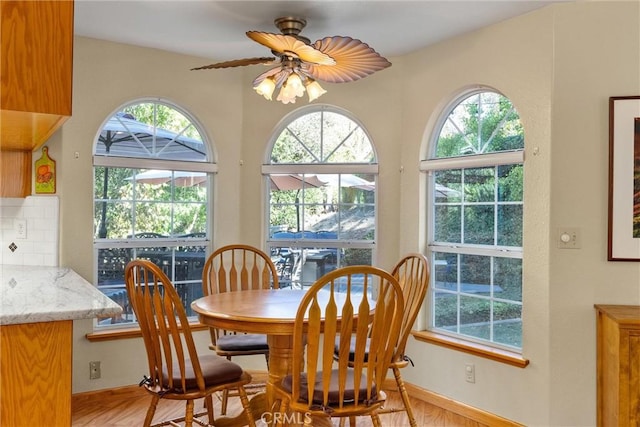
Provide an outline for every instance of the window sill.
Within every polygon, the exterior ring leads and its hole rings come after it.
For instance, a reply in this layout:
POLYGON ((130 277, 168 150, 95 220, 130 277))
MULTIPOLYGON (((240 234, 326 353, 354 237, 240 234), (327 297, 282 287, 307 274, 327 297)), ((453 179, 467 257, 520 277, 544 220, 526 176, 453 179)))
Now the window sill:
POLYGON ((524 358, 518 353, 496 348, 490 346, 464 340, 441 334, 431 331, 424 330, 422 331, 411 331, 414 338, 421 341, 445 347, 450 349, 465 352, 480 357, 511 365, 520 368, 524 368, 529 364, 529 360, 524 358))
MULTIPOLYGON (((86 339, 91 342, 96 342, 143 337, 140 328, 136 326, 134 327, 126 327, 101 330, 85 334, 86 339)), ((191 331, 207 330, 208 326, 196 322, 190 324, 191 331)))

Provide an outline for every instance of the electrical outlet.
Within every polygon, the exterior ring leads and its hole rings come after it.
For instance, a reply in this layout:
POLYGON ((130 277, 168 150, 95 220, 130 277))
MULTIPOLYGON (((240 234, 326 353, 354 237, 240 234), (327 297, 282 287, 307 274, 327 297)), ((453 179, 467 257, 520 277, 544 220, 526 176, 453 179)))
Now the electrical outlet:
POLYGON ((27 223, 26 219, 14 219, 14 230, 16 235, 16 239, 26 239, 27 237, 27 223))
POLYGON ((466 364, 465 367, 465 378, 467 382, 471 383, 475 383, 475 366, 472 364, 466 364))
POLYGON ((91 380, 95 379, 99 379, 101 376, 101 374, 100 361, 92 361, 89 363, 90 369, 90 378, 91 380))

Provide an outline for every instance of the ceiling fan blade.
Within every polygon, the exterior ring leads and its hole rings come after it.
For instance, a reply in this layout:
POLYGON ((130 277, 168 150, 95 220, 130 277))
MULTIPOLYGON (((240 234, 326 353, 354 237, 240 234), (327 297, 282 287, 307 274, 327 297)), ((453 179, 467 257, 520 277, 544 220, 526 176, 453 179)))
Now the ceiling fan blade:
POLYGON ((359 40, 350 37, 338 36, 327 37, 317 41, 312 45, 317 49, 335 59, 336 65, 331 66, 327 66, 323 64, 306 64, 305 68, 307 73, 315 79, 333 83, 341 83, 354 81, 365 77, 392 65, 387 59, 379 55, 375 50, 365 43, 359 40))
POLYGON ((212 64, 191 69, 191 70, 214 69, 234 67, 252 65, 261 64, 265 65, 269 65, 273 64, 276 60, 276 58, 270 57, 261 57, 257 58, 248 58, 228 61, 212 64))
POLYGON ((269 33, 254 31, 247 31, 247 36, 253 40, 267 47, 273 51, 298 58, 304 62, 329 66, 335 64, 335 60, 329 54, 324 53, 294 37, 289 35, 269 33))

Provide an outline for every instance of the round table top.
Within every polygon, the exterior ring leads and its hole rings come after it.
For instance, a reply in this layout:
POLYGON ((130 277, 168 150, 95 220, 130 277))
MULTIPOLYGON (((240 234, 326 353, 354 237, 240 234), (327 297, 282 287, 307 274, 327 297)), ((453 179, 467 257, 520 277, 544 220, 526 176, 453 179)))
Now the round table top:
POLYGON ((230 292, 206 296, 193 301, 191 307, 199 316, 201 322, 209 326, 242 332, 277 334, 287 335, 291 334, 297 311, 306 290, 276 289, 261 289, 230 292))
MULTIPOLYGON (((191 307, 199 316, 201 323, 217 328, 240 332, 261 333, 272 335, 291 335, 298 308, 307 290, 277 289, 261 289, 230 292, 211 295, 200 298, 192 302, 191 307)), ((340 307, 346 298, 346 294, 334 293, 336 304, 340 307)), ((321 290, 317 295, 320 300, 328 299, 330 294, 321 290)), ((355 294, 351 298, 357 298, 355 294)))

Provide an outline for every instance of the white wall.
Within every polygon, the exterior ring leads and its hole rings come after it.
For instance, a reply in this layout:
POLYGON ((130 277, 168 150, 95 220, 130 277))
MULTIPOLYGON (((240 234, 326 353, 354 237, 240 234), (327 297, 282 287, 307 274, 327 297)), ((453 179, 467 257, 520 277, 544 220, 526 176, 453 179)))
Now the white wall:
MULTIPOLYGON (((530 426, 595 426, 595 331, 593 303, 640 304, 640 265, 606 261, 607 224, 608 96, 640 94, 640 3, 608 1, 571 3, 553 6, 428 48, 403 58, 391 58, 394 67, 349 85, 326 85, 329 92, 319 100, 352 111, 369 131, 378 151, 380 164, 378 265, 389 268, 403 252, 424 249, 424 190, 417 164, 425 152, 429 126, 439 107, 464 86, 483 83, 501 91, 514 102, 523 120, 526 141, 524 252, 524 354, 532 363, 523 370, 410 339, 408 350, 416 365, 403 371, 406 380, 443 395, 530 426), (555 229, 560 226, 580 227, 583 247, 577 250, 558 250, 555 244, 555 229), (476 384, 465 383, 463 371, 466 361, 476 364, 476 384)), ((154 95, 169 98, 194 114, 205 126, 217 149, 220 171, 216 180, 215 245, 238 241, 260 245, 262 240, 263 187, 259 170, 272 129, 289 112, 297 108, 263 100, 248 87, 260 70, 252 67, 196 73, 188 70, 206 60, 76 37, 75 44, 73 115, 51 146, 65 168, 59 171, 59 192, 61 207, 61 262, 92 281, 92 142, 103 120, 121 104, 135 98, 154 95)), ((139 339, 88 343, 83 335, 91 330, 91 322, 75 322, 73 392, 137 383, 144 370, 144 352, 139 339), (86 364, 97 357, 102 360, 103 380, 89 382, 86 364)), ((206 338, 200 333, 201 345, 206 349, 206 338)))

